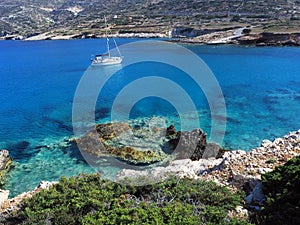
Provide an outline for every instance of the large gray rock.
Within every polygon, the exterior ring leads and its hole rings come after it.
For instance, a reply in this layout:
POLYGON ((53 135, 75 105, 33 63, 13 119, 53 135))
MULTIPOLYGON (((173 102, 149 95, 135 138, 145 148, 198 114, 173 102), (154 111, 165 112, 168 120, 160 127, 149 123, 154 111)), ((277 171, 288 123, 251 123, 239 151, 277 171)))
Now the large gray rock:
POLYGON ((192 160, 198 160, 203 158, 207 159, 210 158, 214 158, 221 157, 223 152, 222 148, 216 144, 206 142, 206 134, 200 129, 195 129, 191 131, 176 132, 175 128, 171 125, 167 130, 167 137, 169 134, 169 139, 168 144, 171 151, 176 154, 178 159, 186 159, 190 158, 192 160))
POLYGON ((192 131, 177 132, 177 134, 175 138, 171 138, 168 142, 170 147, 170 150, 174 152, 176 155, 178 159, 185 159, 190 158, 193 160, 197 160, 201 158, 205 150, 206 144, 207 146, 206 139, 206 134, 200 129, 195 129, 192 131))

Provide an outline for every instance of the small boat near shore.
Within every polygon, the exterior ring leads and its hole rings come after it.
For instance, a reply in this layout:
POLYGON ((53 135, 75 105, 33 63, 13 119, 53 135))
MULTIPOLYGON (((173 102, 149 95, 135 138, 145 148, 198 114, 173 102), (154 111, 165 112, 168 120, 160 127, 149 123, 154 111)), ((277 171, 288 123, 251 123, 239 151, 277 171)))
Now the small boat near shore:
POLYGON ((99 54, 92 57, 91 61, 91 65, 94 66, 103 66, 110 65, 121 64, 123 59, 123 58, 115 40, 113 37, 111 38, 113 41, 118 54, 118 56, 112 56, 111 54, 109 40, 110 42, 110 38, 108 36, 108 29, 106 17, 104 17, 105 25, 105 30, 106 44, 107 52, 103 54, 99 54))

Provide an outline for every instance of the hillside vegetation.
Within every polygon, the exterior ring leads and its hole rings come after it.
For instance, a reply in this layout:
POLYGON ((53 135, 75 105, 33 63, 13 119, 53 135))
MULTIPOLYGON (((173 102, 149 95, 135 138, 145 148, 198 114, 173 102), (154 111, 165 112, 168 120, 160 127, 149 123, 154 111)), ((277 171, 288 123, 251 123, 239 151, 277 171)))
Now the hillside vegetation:
POLYGON ((20 212, 17 213, 6 222, 6 224, 18 224, 22 222, 26 224, 136 224, 218 224, 250 224, 245 221, 239 221, 235 218, 229 217, 228 213, 243 203, 243 198, 241 194, 233 194, 227 188, 218 186, 212 182, 206 182, 198 180, 182 179, 173 177, 155 184, 140 186, 134 186, 124 185, 103 179, 98 175, 82 175, 78 177, 66 178, 62 178, 59 183, 51 187, 49 191, 44 190, 24 202, 20 212))
POLYGON ((296 0, 269 0, 263 1, 229 0, 135 0, 93 0, 89 1, 75 0, 51 0, 47 1, 39 0, 2 0, 0 3, 0 35, 16 34, 28 36, 48 31, 61 33, 98 34, 103 26, 103 16, 107 15, 112 28, 116 32, 159 32, 164 33, 177 26, 189 26, 197 28, 205 26, 222 26, 235 22, 239 23, 277 25, 283 24, 296 29, 299 25, 300 11, 300 1, 296 0))

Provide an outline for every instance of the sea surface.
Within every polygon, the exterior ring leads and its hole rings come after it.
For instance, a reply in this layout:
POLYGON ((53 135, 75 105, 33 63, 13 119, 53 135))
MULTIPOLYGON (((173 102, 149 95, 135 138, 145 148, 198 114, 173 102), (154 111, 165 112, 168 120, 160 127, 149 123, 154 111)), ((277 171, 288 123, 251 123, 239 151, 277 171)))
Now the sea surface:
MULTIPOLYGON (((70 176, 85 173, 96 172, 83 159, 77 147, 67 141, 74 137, 72 121, 72 110, 74 97, 80 81, 90 69, 90 58, 92 54, 97 54, 104 51, 105 42, 101 39, 91 39, 87 40, 47 41, 0 41, 0 149, 8 149, 13 159, 13 167, 6 177, 2 189, 9 189, 12 197, 22 192, 32 190, 42 180, 56 181, 62 176, 70 176)), ((181 45, 200 57, 210 69, 220 85, 226 104, 226 127, 224 141, 220 143, 223 147, 234 150, 243 149, 248 151, 260 145, 262 139, 273 139, 289 133, 287 132, 300 129, 300 48, 294 47, 262 47, 181 45)), ((148 85, 129 85, 134 81, 151 76, 159 77, 173 81, 183 89, 195 104, 201 127, 209 136, 212 123, 207 99, 195 82, 187 77, 181 70, 162 63, 148 62, 140 62, 117 70, 102 88, 96 103, 95 114, 95 122, 100 123, 111 122, 111 109, 118 94, 127 87, 134 89, 134 93, 141 93, 148 85)), ((166 125, 174 124, 179 131, 182 127, 181 118, 173 103, 161 98, 169 90, 162 81, 159 85, 162 95, 149 95, 133 104, 128 118, 130 123, 142 123, 151 121, 155 124, 163 119, 166 125)), ((112 177, 120 168, 112 166, 103 162, 101 171, 105 177, 112 177)), ((117 39, 117 44, 122 45, 142 40, 140 39, 117 39)), ((184 118, 188 121, 190 115, 195 112, 187 111, 184 118)), ((172 98, 177 104, 181 104, 177 98, 172 98)), ((190 116, 192 125, 195 118, 190 116)), ((122 115, 114 120, 122 120, 122 115)), ((130 49, 133 54, 138 50, 130 49)), ((154 51, 152 48, 144 51, 154 51)), ((161 51, 158 57, 165 53, 161 51)), ((180 55, 175 57, 185 57, 180 55)))

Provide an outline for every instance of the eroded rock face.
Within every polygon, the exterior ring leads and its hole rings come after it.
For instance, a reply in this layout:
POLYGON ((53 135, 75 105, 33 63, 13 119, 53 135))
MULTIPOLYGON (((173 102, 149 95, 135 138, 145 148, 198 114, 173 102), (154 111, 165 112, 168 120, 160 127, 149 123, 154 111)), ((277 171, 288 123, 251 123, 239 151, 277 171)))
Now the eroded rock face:
MULTIPOLYGON (((9 166, 11 162, 11 158, 9 156, 9 151, 7 150, 0 150, 0 180, 1 178, 1 177, 5 171, 9 166)), ((9 194, 9 191, 7 190, 1 190, 0 188, 0 210, 6 202, 7 202, 9 194)))
POLYGON ((187 159, 198 160, 204 157, 205 158, 215 157, 220 154, 221 148, 214 144, 207 144, 206 139, 206 134, 200 129, 195 129, 192 131, 177 132, 173 124, 166 129, 155 127, 150 128, 140 127, 131 127, 130 125, 121 123, 98 124, 92 130, 82 137, 76 140, 78 145, 82 151, 90 153, 97 156, 115 156, 131 163, 151 163, 161 161, 171 154, 178 159, 187 159))
POLYGON ((9 190, 1 190, 0 188, 0 212, 2 207, 3 209, 4 207, 4 206, 8 200, 9 192, 9 190))
POLYGON ((9 156, 9 151, 7 150, 0 150, 0 180, 1 178, 1 177, 4 171, 7 169, 11 162, 12 161, 10 157, 9 156))
POLYGON ((300 46, 300 33, 277 33, 263 32, 265 33, 255 34, 248 34, 244 36, 237 38, 236 41, 240 44, 263 46, 300 46))

